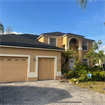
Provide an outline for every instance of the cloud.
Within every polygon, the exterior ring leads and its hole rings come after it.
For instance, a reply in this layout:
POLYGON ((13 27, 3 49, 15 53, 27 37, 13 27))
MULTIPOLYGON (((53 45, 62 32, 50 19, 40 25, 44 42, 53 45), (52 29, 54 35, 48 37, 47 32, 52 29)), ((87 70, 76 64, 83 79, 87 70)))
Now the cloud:
POLYGON ((94 0, 89 0, 89 2, 93 1, 94 0))
POLYGON ((88 0, 89 2, 98 1, 104 1, 102 0, 88 0))
POLYGON ((82 27, 84 25, 77 25, 77 27, 82 27))
POLYGON ((24 34, 23 33, 19 32, 14 32, 6 33, 6 32, 3 34, 18 34, 16 35, 20 34, 24 34))
POLYGON ((105 46, 101 47, 104 49, 105 49, 105 46))

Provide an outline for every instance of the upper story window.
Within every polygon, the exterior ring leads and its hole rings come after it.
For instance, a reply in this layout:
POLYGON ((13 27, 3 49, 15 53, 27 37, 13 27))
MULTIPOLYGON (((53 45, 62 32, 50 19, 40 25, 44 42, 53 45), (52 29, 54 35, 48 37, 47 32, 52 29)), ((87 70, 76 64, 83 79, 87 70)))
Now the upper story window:
POLYGON ((83 61, 84 66, 85 65, 89 65, 89 60, 84 58, 83 61))
POLYGON ((82 42, 82 49, 84 50, 88 50, 88 42, 82 42))
POLYGON ((53 46, 56 46, 57 44, 57 39, 55 38, 49 38, 49 44, 53 46))

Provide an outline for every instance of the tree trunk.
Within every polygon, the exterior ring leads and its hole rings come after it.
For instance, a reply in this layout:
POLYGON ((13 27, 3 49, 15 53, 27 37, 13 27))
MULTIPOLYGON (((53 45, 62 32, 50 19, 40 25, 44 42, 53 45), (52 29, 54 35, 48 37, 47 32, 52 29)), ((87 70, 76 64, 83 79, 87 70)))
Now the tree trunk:
POLYGON ((99 58, 99 66, 101 66, 101 58, 99 58))
POLYGON ((68 59, 65 59, 65 63, 63 64, 61 68, 65 65, 65 68, 68 68, 66 67, 67 65, 66 66, 68 59))

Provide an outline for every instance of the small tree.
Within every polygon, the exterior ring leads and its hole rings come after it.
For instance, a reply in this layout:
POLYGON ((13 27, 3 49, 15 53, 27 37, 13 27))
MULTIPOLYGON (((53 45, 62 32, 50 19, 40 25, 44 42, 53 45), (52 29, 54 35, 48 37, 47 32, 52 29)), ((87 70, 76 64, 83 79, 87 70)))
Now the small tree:
POLYGON ((67 65, 68 60, 71 58, 73 58, 74 54, 76 59, 78 56, 77 52, 72 49, 71 50, 63 51, 61 54, 61 56, 65 59, 65 63, 63 64, 61 68, 65 65, 67 65))
POLYGON ((12 33, 13 30, 11 26, 8 26, 6 30, 7 35, 8 34, 12 33))
POLYGON ((99 62, 100 67, 102 63, 104 58, 105 58, 104 51, 105 50, 99 50, 99 48, 102 43, 102 41, 100 39, 98 42, 94 42, 93 47, 88 51, 90 52, 86 53, 88 54, 83 57, 88 58, 95 64, 98 60, 99 62))

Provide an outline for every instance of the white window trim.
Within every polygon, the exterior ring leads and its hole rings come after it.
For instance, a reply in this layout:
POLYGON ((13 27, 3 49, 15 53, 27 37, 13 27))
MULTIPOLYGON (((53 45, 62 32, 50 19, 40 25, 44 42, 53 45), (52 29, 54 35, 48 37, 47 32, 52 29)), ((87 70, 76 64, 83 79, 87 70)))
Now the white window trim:
MULTIPOLYGON (((28 77, 30 77, 30 55, 21 55, 9 54, 0 54, 0 56, 5 57, 5 56, 10 57, 27 57, 28 59, 28 65, 27 76, 27 80, 28 82, 28 77)), ((31 73, 32 73, 32 72, 31 71, 31 73)))
MULTIPOLYGON (((83 59, 87 59, 88 61, 87 60, 88 63, 88 67, 89 65, 89 59, 85 58, 83 58, 82 61, 83 62, 83 59)), ((82 63, 82 64, 83 64, 84 63, 82 63)))
MULTIPOLYGON (((54 38, 52 37, 48 37, 48 44, 50 44, 50 38, 54 38)), ((55 37, 56 41, 56 47, 57 45, 58 39, 56 38, 55 37)))
POLYGON ((38 77, 38 59, 41 58, 54 58, 55 59, 54 64, 54 79, 56 79, 56 76, 61 76, 61 70, 60 72, 58 71, 57 70, 57 56, 43 56, 37 55, 36 58, 36 77, 38 77))
POLYGON ((87 50, 83 50, 83 47, 82 50, 84 51, 88 51, 88 41, 87 43, 87 50))

